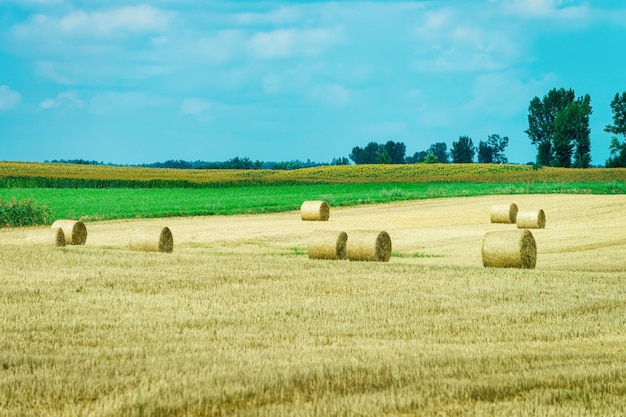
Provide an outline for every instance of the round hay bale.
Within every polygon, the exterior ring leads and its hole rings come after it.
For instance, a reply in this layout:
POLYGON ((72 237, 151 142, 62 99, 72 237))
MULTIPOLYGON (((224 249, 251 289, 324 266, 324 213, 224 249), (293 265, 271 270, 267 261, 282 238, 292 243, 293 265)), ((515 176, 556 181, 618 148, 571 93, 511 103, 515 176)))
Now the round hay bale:
POLYGON ((30 243, 40 245, 57 246, 61 247, 66 246, 66 242, 65 235, 62 229, 57 227, 58 228, 42 229, 32 233, 27 236, 27 241, 30 243))
POLYGON ((491 223, 501 223, 512 224, 516 223, 518 208, 516 204, 512 203, 513 204, 492 205, 490 212, 490 217, 491 223))
POLYGON ((350 233, 347 243, 347 256, 350 261, 369 261, 388 262, 391 256, 392 244, 391 239, 388 233, 384 231, 355 231, 350 233))
POLYGON ((544 211, 541 209, 537 211, 522 211, 518 212, 516 221, 518 229, 541 229, 545 228, 546 220, 544 211))
POLYGON ((329 212, 330 212, 328 203, 324 201, 306 201, 302 203, 300 211, 302 221, 327 221, 329 218, 329 212))
POLYGON ((54 222, 51 227, 54 228, 62 228, 65 238, 66 244, 73 245, 85 245, 87 238, 87 231, 86 227, 84 223, 80 221, 72 220, 61 219, 54 222))
POLYGON ((493 231, 486 233, 483 240, 482 247, 482 259, 484 267, 521 268, 533 269, 536 265, 537 251, 536 243, 532 233, 528 230, 508 230, 504 231, 493 231))
POLYGON ((171 230, 167 227, 148 227, 135 230, 131 235, 131 238, 129 244, 129 249, 135 251, 172 253, 174 244, 171 230))
POLYGON ((311 235, 308 247, 308 255, 309 259, 338 260, 343 260, 347 259, 346 247, 348 237, 345 232, 329 231, 317 231, 311 235))

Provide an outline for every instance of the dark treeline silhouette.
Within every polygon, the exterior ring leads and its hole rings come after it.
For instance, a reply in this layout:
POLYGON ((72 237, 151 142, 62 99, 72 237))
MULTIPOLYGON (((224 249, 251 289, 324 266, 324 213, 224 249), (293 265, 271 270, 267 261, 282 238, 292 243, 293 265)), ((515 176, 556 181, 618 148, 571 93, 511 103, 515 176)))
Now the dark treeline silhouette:
MULTIPOLYGON (((48 160, 44 162, 51 163, 57 163, 86 165, 127 166, 151 168, 186 169, 240 169, 247 170, 261 169, 292 170, 319 166, 330 165, 326 163, 313 162, 309 160, 305 161, 296 160, 279 162, 269 161, 253 161, 246 157, 235 157, 226 161, 220 162, 172 160, 168 160, 164 162, 157 162, 145 164, 120 164, 106 163, 93 160, 90 161, 82 159, 72 159, 48 160)), ((335 158, 331 164, 334 165, 345 165, 350 163, 346 158, 335 158)))

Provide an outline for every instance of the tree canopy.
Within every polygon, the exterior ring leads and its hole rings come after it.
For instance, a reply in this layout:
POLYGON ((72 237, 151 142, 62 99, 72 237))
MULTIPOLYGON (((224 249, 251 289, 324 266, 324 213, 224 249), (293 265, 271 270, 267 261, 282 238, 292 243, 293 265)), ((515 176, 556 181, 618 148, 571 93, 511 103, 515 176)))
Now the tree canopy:
POLYGON ((404 143, 400 142, 389 141, 384 144, 380 144, 375 142, 370 142, 363 148, 357 146, 353 148, 349 158, 356 164, 401 164, 405 163, 405 159, 406 147, 404 143))
POLYGON ((480 141, 478 148, 478 163, 488 163, 503 164, 508 163, 508 158, 504 155, 504 151, 508 145, 509 141, 508 136, 501 137, 499 134, 493 134, 488 136, 487 141, 480 141))
POLYGON ((533 145, 537 146, 537 163, 541 165, 565 167, 573 166, 588 167, 590 163, 590 141, 589 116, 592 112, 589 94, 576 99, 574 89, 551 89, 542 99, 535 97, 529 102, 528 117, 529 128, 525 131, 533 145))
MULTIPOLYGON (((626 92, 621 93, 623 94, 616 93, 610 104, 613 115, 613 124, 606 126, 604 130, 609 133, 626 137, 626 92)), ((606 167, 626 167, 626 140, 620 141, 617 136, 613 136, 610 145, 610 156, 606 163, 606 167)))
POLYGON ((452 157, 452 163, 472 163, 474 159, 475 152, 475 148, 472 139, 468 136, 461 136, 458 141, 453 142, 452 147, 450 152, 452 157))
POLYGON ((438 142, 431 145, 426 153, 432 155, 437 158, 438 163, 449 163, 449 155, 447 150, 447 146, 445 142, 438 142))

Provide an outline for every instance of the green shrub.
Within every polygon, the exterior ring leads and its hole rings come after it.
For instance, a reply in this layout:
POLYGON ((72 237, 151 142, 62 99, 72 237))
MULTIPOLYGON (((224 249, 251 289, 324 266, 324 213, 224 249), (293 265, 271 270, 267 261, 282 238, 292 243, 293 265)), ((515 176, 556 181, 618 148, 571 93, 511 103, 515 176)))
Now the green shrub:
POLYGON ((52 216, 52 212, 48 207, 39 205, 28 198, 18 202, 14 197, 9 201, 5 201, 0 198, 0 227, 13 227, 48 224, 52 216))

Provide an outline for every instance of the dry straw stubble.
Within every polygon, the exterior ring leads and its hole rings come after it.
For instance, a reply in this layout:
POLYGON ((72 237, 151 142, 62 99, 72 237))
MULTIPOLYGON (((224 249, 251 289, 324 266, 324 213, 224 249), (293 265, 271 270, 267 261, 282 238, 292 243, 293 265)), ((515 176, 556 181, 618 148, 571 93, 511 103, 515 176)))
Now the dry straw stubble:
POLYGON ((310 238, 308 248, 308 255, 309 259, 336 260, 343 260, 347 259, 347 251, 346 253, 348 236, 345 232, 331 231, 315 231, 310 238))
POLYGON ((52 224, 51 228, 61 228, 64 234, 65 238, 66 244, 71 245, 85 245, 87 238, 87 229, 84 223, 80 221, 64 219, 59 219, 52 224))
POLYGON ((391 239, 388 233, 384 231, 352 231, 349 235, 347 243, 347 256, 350 261, 369 261, 388 262, 391 256, 392 244, 391 239))
POLYGON ((137 228, 132 232, 129 244, 129 249, 133 251, 154 252, 172 253, 174 244, 171 230, 167 227, 145 227, 143 228, 137 228))
POLYGON ((529 230, 505 230, 503 231, 492 231, 485 234, 482 245, 482 258, 484 267, 517 268, 531 269, 536 267, 537 249, 535 240, 532 234, 529 230))
POLYGON ((490 219, 491 223, 498 223, 515 224, 518 212, 518 208, 516 204, 512 203, 513 204, 500 204, 492 205, 490 211, 490 219))
POLYGON ((545 212, 541 208, 537 211, 522 211, 518 212, 516 221, 518 229, 541 229, 545 228, 546 222, 545 212))
POLYGON ((300 212, 302 221, 327 221, 329 218, 330 211, 328 203, 324 201, 304 201, 301 206, 300 212))

